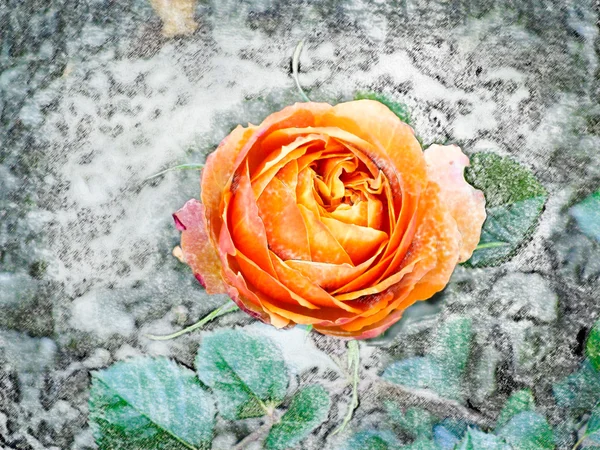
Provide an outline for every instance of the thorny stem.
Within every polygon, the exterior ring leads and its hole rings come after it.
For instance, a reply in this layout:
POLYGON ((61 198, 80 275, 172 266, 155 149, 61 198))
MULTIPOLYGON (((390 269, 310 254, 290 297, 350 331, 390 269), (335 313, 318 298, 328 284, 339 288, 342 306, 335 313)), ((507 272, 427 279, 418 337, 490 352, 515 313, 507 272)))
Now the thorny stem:
POLYGON ((423 408, 440 417, 454 417, 464 419, 469 422, 488 429, 494 425, 495 421, 493 418, 484 415, 465 407, 456 401, 441 397, 431 391, 422 389, 413 389, 391 383, 380 378, 374 379, 374 387, 378 394, 374 397, 385 398, 395 397, 400 400, 407 406, 413 406, 423 408))
POLYGON ((171 167, 150 176, 145 179, 146 181, 155 178, 171 171, 178 170, 199 170, 203 168, 205 164, 190 163, 188 164, 183 164, 171 167))
POLYGON ((156 335, 148 334, 147 337, 152 340, 163 341, 173 339, 178 337, 182 335, 193 331, 201 327, 207 323, 221 316, 237 310, 239 307, 231 302, 227 302, 214 310, 200 320, 194 324, 186 328, 174 333, 167 335, 156 335))
POLYGON ((310 99, 305 92, 302 87, 299 81, 298 75, 299 69, 299 61, 300 57, 304 44, 304 39, 302 39, 297 45, 293 54, 292 61, 292 75, 300 95, 305 102, 310 102, 310 99))
POLYGON ((247 446, 253 442, 265 439, 272 427, 274 425, 280 421, 281 415, 280 411, 274 410, 272 413, 267 415, 267 418, 264 424, 253 432, 244 438, 233 447, 232 450, 244 450, 247 446))
POLYGON ((333 435, 343 431, 352 418, 353 414, 359 403, 358 398, 358 384, 359 378, 360 358, 359 345, 357 340, 351 340, 348 344, 348 370, 351 371, 352 381, 352 397, 345 417, 342 423, 333 433, 333 435))

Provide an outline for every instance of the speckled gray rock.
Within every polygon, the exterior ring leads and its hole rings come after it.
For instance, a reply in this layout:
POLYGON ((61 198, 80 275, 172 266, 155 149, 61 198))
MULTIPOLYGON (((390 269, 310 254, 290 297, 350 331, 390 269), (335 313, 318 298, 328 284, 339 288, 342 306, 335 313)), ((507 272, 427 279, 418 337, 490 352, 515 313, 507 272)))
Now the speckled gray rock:
POLYGON ((558 296, 551 288, 546 280, 540 275, 535 273, 529 274, 514 272, 496 281, 489 295, 489 300, 493 314, 512 319, 521 319, 525 318, 543 323, 551 323, 557 320, 558 296))
MULTIPOLYGON (((179 162, 200 162, 237 123, 258 122, 269 112, 298 100, 289 74, 290 56, 298 40, 307 38, 300 71, 301 82, 314 100, 336 101, 351 98, 356 89, 375 89, 389 94, 409 105, 416 130, 425 143, 453 141, 469 153, 487 149, 511 156, 532 169, 552 195, 538 231, 510 264, 484 271, 460 268, 428 317, 394 331, 395 335, 376 348, 363 347, 364 373, 377 373, 390 358, 424 354, 431 330, 448 314, 464 314, 474 319, 474 366, 469 368, 474 401, 483 412, 496 413, 513 388, 533 387, 539 405, 557 423, 561 415, 552 407, 550 381, 575 369, 582 356, 577 339, 600 314, 597 298, 600 247, 581 234, 570 220, 560 220, 568 206, 563 192, 589 191, 600 184, 598 105, 600 99, 598 11, 593 1, 404 0, 400 1, 350 0, 311 1, 255 0, 245 2, 201 0, 196 7, 197 30, 192 36, 168 40, 160 35, 160 23, 147 1, 57 0, 49 2, 8 0, 0 4, 0 308, 0 350, 0 445, 12 449, 90 449, 95 445, 86 424, 89 371, 135 354, 168 355, 190 365, 201 337, 196 334, 170 342, 150 342, 145 333, 168 333, 193 322, 226 299, 207 296, 185 268, 170 255, 179 238, 169 214, 198 193, 197 172, 173 173, 148 181, 144 178, 179 162), (21 351, 28 356, 15 365, 21 351)), ((336 379, 330 382, 336 420, 344 415, 348 384, 336 379)), ((342 361, 345 343, 319 336, 314 345, 342 361)), ((321 448, 333 425, 323 427, 302 446, 305 450, 321 448)), ((320 366, 302 369, 299 378, 324 381, 332 375, 320 366)), ((375 424, 384 419, 380 410, 359 411, 355 423, 375 424)), ((222 319, 208 328, 252 322, 240 313, 222 319)), ((228 431, 219 441, 228 446, 237 435, 228 431)))

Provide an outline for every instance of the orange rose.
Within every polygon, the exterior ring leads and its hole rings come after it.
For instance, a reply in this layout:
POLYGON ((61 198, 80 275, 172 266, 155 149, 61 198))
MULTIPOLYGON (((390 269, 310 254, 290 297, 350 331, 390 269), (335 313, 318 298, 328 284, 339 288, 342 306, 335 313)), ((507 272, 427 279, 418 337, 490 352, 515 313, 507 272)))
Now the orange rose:
POLYGON ((466 183, 462 171, 470 162, 458 147, 433 145, 423 152, 411 128, 378 101, 361 100, 331 106, 323 103, 300 103, 268 116, 260 126, 237 127, 207 159, 201 182, 201 201, 191 200, 173 216, 182 233, 181 244, 183 258, 209 293, 227 293, 239 307, 254 316, 279 328, 296 324, 313 325, 318 332, 344 337, 367 338, 376 336, 400 319, 404 310, 416 301, 427 299, 445 287, 456 265, 468 259, 478 243, 485 214, 483 194, 466 183))

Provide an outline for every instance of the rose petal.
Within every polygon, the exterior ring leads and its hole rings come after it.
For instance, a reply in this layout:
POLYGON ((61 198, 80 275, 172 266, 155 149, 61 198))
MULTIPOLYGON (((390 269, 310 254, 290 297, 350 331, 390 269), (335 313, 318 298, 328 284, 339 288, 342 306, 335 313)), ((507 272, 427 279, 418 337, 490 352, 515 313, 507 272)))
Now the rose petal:
POLYGON ((329 230, 333 236, 345 250, 352 260, 353 264, 357 265, 370 258, 380 245, 388 240, 388 235, 384 232, 367 227, 352 224, 348 224, 332 218, 322 217, 321 221, 329 230))
POLYGON ((335 295, 335 298, 342 301, 353 300, 363 296, 377 294, 382 292, 401 281, 405 275, 413 271, 414 267, 419 261, 419 259, 417 259, 406 265, 400 271, 387 278, 381 282, 375 285, 366 287, 363 289, 345 294, 335 295))
POLYGON ((252 255, 255 263, 270 274, 275 276, 275 272, 268 251, 267 233, 260 217, 259 212, 249 179, 246 166, 246 173, 239 175, 237 186, 230 205, 230 215, 229 228, 232 233, 232 238, 235 246, 243 253, 247 255, 252 255))
POLYGON ((315 103, 297 103, 269 116, 258 126, 250 126, 249 128, 237 127, 229 136, 225 138, 214 152, 208 156, 202 173, 201 190, 202 201, 206 207, 207 214, 206 221, 213 240, 217 241, 220 231, 221 206, 224 194, 229 191, 233 175, 244 160, 248 159, 251 174, 265 156, 259 142, 277 129, 294 126, 309 127, 315 124, 315 119, 331 109, 331 105, 315 103))
POLYGON ((284 184, 279 178, 275 176, 264 190, 257 203, 260 216, 264 224, 270 249, 283 259, 296 259, 311 260, 311 248, 309 242, 309 232, 299 208, 296 204, 295 193, 292 189, 284 184))
POLYGON ((304 276, 300 272, 293 269, 287 265, 275 254, 271 253, 273 260, 273 264, 276 270, 278 277, 286 287, 301 297, 306 299, 318 306, 332 308, 336 307, 346 311, 357 313, 361 313, 363 309, 355 308, 334 298, 330 294, 320 287, 312 280, 304 276))
MULTIPOLYGON (((296 205, 302 215, 308 231, 308 236, 310 247, 311 261, 324 262, 338 264, 353 264, 351 259, 345 250, 335 238, 328 229, 319 219, 314 213, 302 205, 296 205)), ((284 259, 302 259, 300 258, 281 258, 284 259)))
POLYGON ((321 262, 290 260, 284 262, 291 268, 298 271, 319 286, 331 292, 346 284, 364 272, 373 262, 382 250, 374 254, 370 259, 357 266, 347 264, 335 264, 321 262))
POLYGON ((435 183, 430 183, 419 207, 419 212, 425 212, 425 216, 420 224, 409 251, 410 255, 409 259, 422 257, 421 265, 432 265, 432 260, 436 260, 434 266, 423 276, 415 279, 416 284, 412 292, 408 295, 407 300, 414 301, 428 299, 446 286, 458 261, 461 240, 461 236, 455 221, 443 202, 439 186, 435 183))
POLYGON ((255 197, 259 198, 265 188, 271 180, 279 171, 283 167, 291 161, 299 159, 309 151, 324 147, 327 142, 327 138, 321 135, 315 134, 300 137, 290 144, 282 147, 279 151, 273 151, 267 160, 266 160, 257 168, 256 173, 252 178, 252 184, 255 197))
POLYGON ((428 168, 429 179, 437 183, 441 189, 441 196, 443 201, 456 221, 462 237, 462 242, 460 252, 460 262, 467 261, 479 242, 482 226, 486 218, 485 205, 485 199, 482 192, 477 190, 467 183, 464 177, 464 168, 469 166, 469 159, 456 145, 444 146, 433 144, 424 153, 428 168))
POLYGON ((238 251, 236 258, 242 272, 246 279, 250 279, 257 288, 267 296, 283 303, 294 305, 298 305, 310 309, 319 309, 319 307, 313 304, 304 297, 300 296, 293 292, 275 278, 264 271, 245 255, 238 251))
MULTIPOLYGON (((403 122, 388 108, 379 102, 370 100, 361 100, 337 104, 331 111, 323 116, 318 124, 324 126, 337 126, 372 144, 379 152, 370 157, 379 164, 389 159, 391 168, 401 180, 402 204, 395 232, 390 237, 390 245, 384 256, 397 252, 397 246, 400 241, 400 234, 407 230, 418 202, 418 197, 427 184, 427 172, 422 150, 414 135, 412 128, 403 122)), ((401 192, 394 185, 392 176, 386 174, 391 183, 393 192, 401 192)))
POLYGON ((224 293, 225 289, 221 274, 221 265, 218 256, 212 243, 209 239, 205 217, 205 206, 196 200, 189 200, 181 209, 174 214, 175 220, 184 228, 181 237, 181 247, 184 259, 195 274, 201 276, 201 282, 204 286, 209 294, 224 293))

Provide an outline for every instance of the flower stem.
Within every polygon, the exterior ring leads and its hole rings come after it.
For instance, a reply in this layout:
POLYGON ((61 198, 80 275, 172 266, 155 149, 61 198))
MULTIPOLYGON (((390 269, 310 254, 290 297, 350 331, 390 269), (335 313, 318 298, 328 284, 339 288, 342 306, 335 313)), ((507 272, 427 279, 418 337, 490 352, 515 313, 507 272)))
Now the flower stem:
POLYGON ((171 171, 178 170, 199 170, 203 168, 205 164, 190 163, 188 164, 183 164, 171 167, 150 176, 145 179, 145 180, 149 180, 155 178, 171 171))
POLYGON ((298 75, 299 67, 299 61, 300 57, 304 44, 304 39, 302 39, 297 45, 293 54, 292 61, 292 75, 300 95, 305 102, 310 102, 310 98, 307 95, 303 89, 299 81, 298 75))
POLYGON ((352 418, 354 411, 359 404, 358 395, 358 387, 360 360, 360 354, 358 341, 352 339, 348 344, 348 369, 351 373, 352 379, 352 397, 345 417, 342 423, 333 433, 333 435, 343 431, 352 418))
POLYGON ((578 440, 572 448, 572 450, 576 450, 583 442, 588 436, 585 432, 582 437, 578 440))
POLYGON ((509 244, 505 242, 501 242, 495 241, 497 242, 492 242, 476 245, 478 246, 474 250, 479 250, 483 249, 500 247, 504 246, 509 245, 509 244))
POLYGON ((237 310, 239 307, 231 302, 227 302, 214 310, 200 320, 194 324, 186 328, 174 333, 167 335, 156 335, 148 334, 147 337, 152 340, 163 341, 173 339, 202 327, 202 326, 218 317, 237 310))

